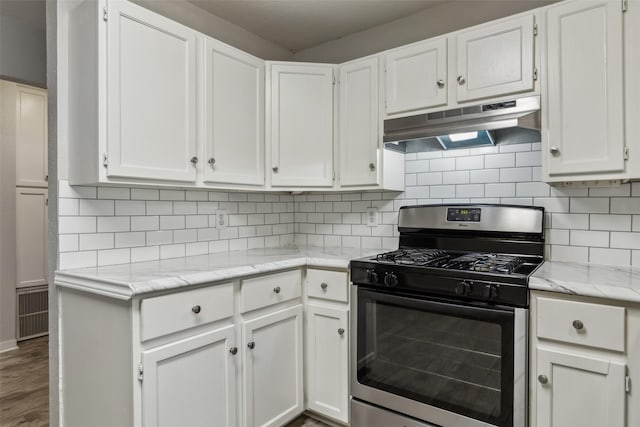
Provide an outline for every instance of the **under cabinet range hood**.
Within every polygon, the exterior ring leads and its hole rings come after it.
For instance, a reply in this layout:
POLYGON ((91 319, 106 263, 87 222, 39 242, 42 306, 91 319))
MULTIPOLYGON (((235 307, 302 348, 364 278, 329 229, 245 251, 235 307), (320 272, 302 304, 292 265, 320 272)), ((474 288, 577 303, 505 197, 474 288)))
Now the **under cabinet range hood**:
POLYGON ((519 128, 539 130, 540 126, 540 96, 530 96, 528 97, 514 98, 498 102, 468 106, 388 120, 384 120, 384 142, 407 142, 417 140, 436 139, 442 149, 468 148, 473 146, 490 145, 495 144, 494 137, 491 131, 504 129, 519 128))

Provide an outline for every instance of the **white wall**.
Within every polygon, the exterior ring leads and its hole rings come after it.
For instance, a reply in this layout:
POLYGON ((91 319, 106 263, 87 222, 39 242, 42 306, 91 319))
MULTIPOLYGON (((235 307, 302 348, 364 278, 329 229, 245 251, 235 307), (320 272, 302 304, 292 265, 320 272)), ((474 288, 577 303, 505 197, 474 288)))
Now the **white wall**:
POLYGON ((15 117, 15 84, 0 80, 0 132, 0 351, 16 348, 16 322, 15 302, 16 294, 15 290, 16 278, 16 250, 15 246, 16 234, 15 230, 16 218, 15 190, 16 184, 14 129, 15 117))
POLYGON ((412 15, 307 49, 296 52, 293 57, 293 61, 302 61, 340 63, 432 37, 511 15, 552 3, 559 0, 497 0, 479 1, 459 0, 459 1, 443 3, 412 15))
POLYGON ((45 30, 36 26, 29 22, 18 17, 4 15, 2 9, 2 2, 0 2, 0 75, 12 79, 20 80, 35 86, 46 87, 46 39, 45 30))

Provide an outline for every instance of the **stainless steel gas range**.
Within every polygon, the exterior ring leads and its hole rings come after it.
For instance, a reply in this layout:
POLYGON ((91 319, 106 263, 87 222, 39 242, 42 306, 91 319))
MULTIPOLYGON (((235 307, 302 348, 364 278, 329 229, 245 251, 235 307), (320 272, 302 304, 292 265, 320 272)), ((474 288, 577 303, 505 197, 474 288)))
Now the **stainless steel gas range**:
POLYGON ((351 262, 352 289, 351 336, 351 417, 353 427, 416 427, 420 426, 471 427, 483 426, 522 427, 527 426, 527 354, 528 278, 544 260, 543 208, 499 205, 430 205, 400 208, 399 215, 400 246, 398 250, 351 262))

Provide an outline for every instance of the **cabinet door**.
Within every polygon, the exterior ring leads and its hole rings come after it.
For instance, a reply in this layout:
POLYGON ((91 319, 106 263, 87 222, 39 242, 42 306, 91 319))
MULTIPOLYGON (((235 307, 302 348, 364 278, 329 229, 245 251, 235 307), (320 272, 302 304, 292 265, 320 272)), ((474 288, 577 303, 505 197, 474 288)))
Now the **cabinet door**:
POLYGON ((129 2, 115 1, 109 2, 108 35, 108 87, 107 172, 109 177, 142 178, 165 181, 196 181, 196 166, 191 161, 196 153, 196 33, 190 29, 129 2))
POLYGON ((447 104, 447 92, 446 88, 447 70, 447 38, 441 38, 416 44, 390 52, 385 55, 386 85, 386 95, 385 110, 387 115, 392 114, 428 108, 447 104))
POLYGON ((346 309, 340 310, 309 304, 307 309, 306 346, 307 397, 309 409, 343 422, 348 423, 348 383, 349 379, 348 370, 348 313, 346 309))
POLYGON ((17 188, 16 193, 16 215, 17 219, 16 230, 17 270, 17 288, 43 285, 48 283, 47 266, 47 231, 48 227, 47 212, 47 189, 39 188, 17 188))
POLYGON ((451 83, 457 85, 457 100, 460 102, 532 90, 534 86, 534 15, 528 15, 522 17, 494 24, 487 25, 461 32, 456 36, 457 42, 457 60, 456 81, 451 83))
POLYGON ((235 359, 240 356, 232 354, 230 350, 234 349, 234 325, 223 328, 156 348, 142 353, 142 364, 144 368, 144 375, 142 386, 143 425, 148 427, 199 426, 236 426, 236 388, 235 359))
POLYGON ((544 154, 549 175, 557 175, 622 171, 624 167, 623 153, 624 143, 623 120, 623 106, 622 11, 619 3, 603 0, 599 1, 584 1, 564 2, 547 9, 547 80, 546 101, 547 132, 543 132, 544 154))
POLYGON ((205 43, 205 74, 206 84, 205 115, 206 135, 205 150, 204 181, 209 182, 235 184, 264 185, 264 61, 212 39, 207 39, 205 43))
POLYGON ((537 353, 537 371, 538 377, 537 390, 537 422, 539 426, 558 427, 572 426, 591 427, 623 427, 625 423, 625 382, 626 366, 611 360, 539 349, 537 353))
POLYGON ((378 103, 378 58, 370 58, 339 67, 339 130, 340 162, 340 186, 369 185, 375 185, 378 181, 378 158, 379 136, 378 103))
POLYGON ((303 412, 302 327, 302 305, 297 306, 248 321, 243 324, 243 344, 246 352, 244 377, 245 409, 246 426, 281 426, 303 412))
POLYGON ((333 66, 325 65, 306 65, 272 64, 271 69, 271 106, 270 110, 271 124, 271 185, 276 186, 300 186, 331 187, 333 183, 333 66))
POLYGON ((20 85, 16 85, 16 186, 33 186, 46 187, 48 179, 47 150, 47 94, 46 90, 20 85))

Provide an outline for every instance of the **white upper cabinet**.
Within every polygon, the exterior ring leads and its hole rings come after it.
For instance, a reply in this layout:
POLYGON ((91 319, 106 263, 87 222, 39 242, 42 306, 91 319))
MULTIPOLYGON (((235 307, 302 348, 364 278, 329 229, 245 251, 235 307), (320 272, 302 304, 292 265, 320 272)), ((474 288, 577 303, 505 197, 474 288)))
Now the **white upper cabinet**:
POLYGON ((46 90, 16 84, 16 186, 27 186, 46 187, 48 179, 47 150, 47 94, 46 90))
POLYGON ((543 162, 543 176, 546 181, 586 180, 620 174, 624 169, 624 132, 623 13, 620 3, 603 0, 564 2, 548 7, 545 13, 547 30, 546 55, 546 87, 543 93, 543 162))
POLYGON ((333 140, 334 66, 323 64, 269 63, 270 95, 268 113, 270 153, 270 164, 268 164, 272 186, 301 187, 333 187, 333 140))
POLYGON ((107 30, 108 66, 107 79, 108 125, 107 130, 108 176, 124 178, 141 178, 165 181, 196 181, 196 175, 196 65, 196 32, 190 29, 129 2, 114 1, 108 3, 108 26, 107 30))
POLYGON ((447 38, 440 38, 422 42, 388 52, 384 56, 386 74, 385 78, 386 94, 385 111, 387 115, 429 108, 447 104, 447 92, 446 88, 447 74, 447 38))
POLYGON ((520 92, 534 90, 534 14, 526 15, 476 27, 456 34, 457 55, 455 81, 451 81, 457 88, 457 101, 461 102, 493 97, 520 92))
POLYGON ((206 38, 204 59, 205 95, 204 121, 206 128, 204 148, 204 182, 209 183, 264 185, 264 61, 213 39, 206 38))
POLYGON ((379 136, 378 95, 378 58, 374 57, 353 62, 340 66, 339 73, 339 146, 340 186, 374 185, 378 183, 378 155, 380 143, 379 136))

